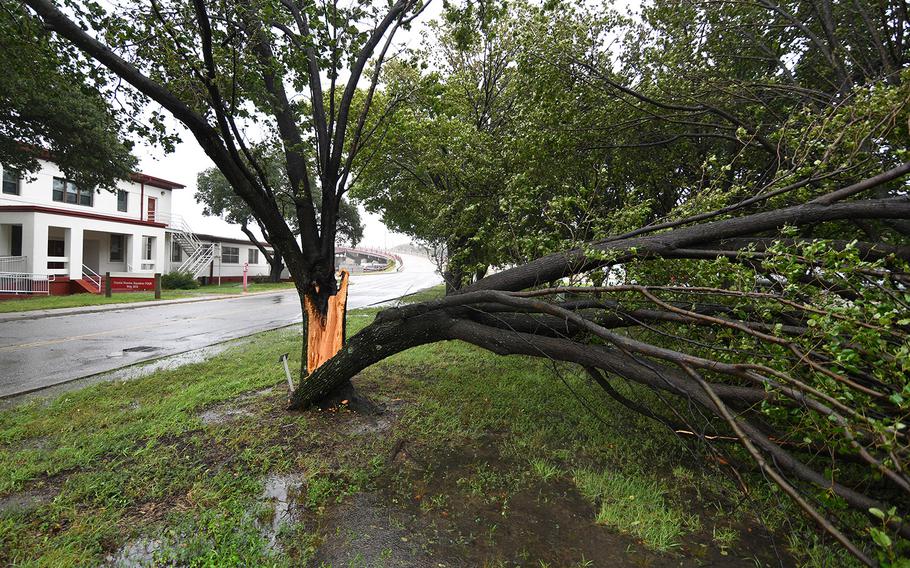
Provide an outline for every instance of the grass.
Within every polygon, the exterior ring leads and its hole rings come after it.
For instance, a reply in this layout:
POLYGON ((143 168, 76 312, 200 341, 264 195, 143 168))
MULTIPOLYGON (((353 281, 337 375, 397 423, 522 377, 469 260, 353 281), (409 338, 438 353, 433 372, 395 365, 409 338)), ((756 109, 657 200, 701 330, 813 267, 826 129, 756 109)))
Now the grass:
POLYGON ((607 525, 639 537, 645 544, 657 550, 667 551, 679 546, 681 537, 700 528, 699 516, 684 513, 679 508, 669 505, 665 498, 666 490, 657 482, 650 480, 644 474, 632 475, 609 471, 597 472, 587 470, 577 470, 573 477, 582 494, 600 504, 595 518, 597 523, 607 525))
MULTIPOLYGON (((65 308, 151 301, 155 300, 153 292, 126 292, 122 293, 114 293, 111 298, 100 295, 84 293, 65 296, 42 296, 0 301, 0 313, 5 313, 65 308)), ((210 285, 191 290, 162 290, 162 301, 197 297, 220 294, 239 294, 243 292, 241 283, 227 283, 220 285, 210 285)), ((262 292, 290 288, 294 288, 292 283, 280 282, 282 283, 249 283, 248 292, 262 292)))
MULTIPOLYGON (((370 425, 369 420, 346 411, 293 413, 286 411, 283 371, 276 362, 280 354, 290 352, 292 373, 300 369, 298 328, 261 333, 205 362, 154 373, 132 381, 100 384, 44 401, 37 400, 0 413, 0 565, 47 566, 97 565, 127 542, 143 537, 157 543, 152 555, 158 564, 212 566, 290 566, 308 563, 327 537, 319 529, 327 513, 361 491, 386 491, 388 502, 412 508, 415 518, 448 524, 445 534, 459 553, 488 554, 469 565, 586 565, 583 554, 563 563, 543 556, 531 538, 514 551, 504 525, 522 526, 529 506, 544 508, 564 501, 567 491, 579 491, 596 507, 579 510, 610 529, 631 535, 628 546, 651 550, 681 551, 679 544, 699 537, 717 550, 734 545, 735 534, 728 524, 733 502, 723 500, 724 491, 736 491, 731 482, 693 459, 685 442, 610 401, 574 370, 520 357, 498 357, 462 343, 450 342, 414 348, 363 371, 356 386, 378 403, 403 405, 391 430, 355 435, 350 425, 370 425), (261 529, 273 515, 271 505, 260 500, 266 476, 300 475, 305 518, 283 527, 277 536, 280 551, 271 548, 261 529), (239 408, 247 411, 226 423, 202 423, 201 412, 239 408), (32 506, 2 510, 2 500, 12 495, 33 497, 32 506), (578 398, 597 405, 599 418, 583 408, 578 398)), ((806 548, 816 562, 832 555, 803 525, 789 526, 791 550, 806 548)), ((351 333, 370 322, 377 310, 357 310, 347 319, 351 333)))

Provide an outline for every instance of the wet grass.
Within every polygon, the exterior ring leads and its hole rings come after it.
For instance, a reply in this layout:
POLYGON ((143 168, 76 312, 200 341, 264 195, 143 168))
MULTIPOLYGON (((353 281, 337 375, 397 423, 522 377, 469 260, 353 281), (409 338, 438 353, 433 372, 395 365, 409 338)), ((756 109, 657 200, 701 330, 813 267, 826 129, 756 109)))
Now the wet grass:
MULTIPOLYGON (((660 483, 648 479, 647 474, 629 475, 611 471, 595 472, 588 470, 576 470, 572 477, 584 496, 600 505, 595 518, 597 523, 609 526, 638 537, 649 547, 662 551, 667 551, 680 546, 682 536, 700 529, 699 515, 687 514, 676 507, 668 505, 665 498, 665 490, 660 483)), ((715 536, 714 540, 721 546, 729 548, 729 529, 720 529, 724 537, 722 542, 715 536)))
MULTIPOLYGON (((126 382, 101 384, 0 412, 0 564, 38 566, 95 565, 142 536, 158 543, 146 560, 161 564, 289 566, 315 562, 338 528, 327 521, 359 495, 376 494, 392 508, 380 517, 435 556, 463 559, 460 565, 596 565, 585 559, 616 552, 597 549, 605 541, 625 555, 630 549, 653 565, 713 563, 728 557, 765 566, 768 548, 760 538, 759 511, 776 535, 791 534, 778 545, 796 551, 808 565, 824 565, 835 557, 828 546, 800 522, 797 513, 771 491, 754 492, 750 504, 739 504, 737 487, 686 442, 611 401, 573 369, 519 357, 499 357, 457 342, 429 345, 402 353, 364 371, 355 381, 361 392, 390 409, 383 418, 366 417, 344 410, 292 414, 284 409, 287 392, 278 356, 289 351, 292 373, 299 369, 299 329, 293 328, 260 334, 208 360, 126 382), (301 518, 280 528, 277 551, 261 529, 274 512, 261 498, 266 477, 292 474, 304 480, 299 505, 301 518), (552 515, 564 528, 575 522, 572 533, 523 533, 532 514, 544 519, 552 515), (201 413, 231 408, 240 410, 219 421, 202 422, 201 413), (3 505, 25 494, 32 498, 28 505, 3 505)), ((352 333, 371 321, 377 310, 352 311, 347 322, 352 333)), ((360 565, 382 565, 393 551, 361 551, 360 565)))
MULTIPOLYGON (((29 297, 21 299, 0 300, 0 313, 5 313, 102 305, 151 301, 155 300, 153 292, 124 292, 113 294, 111 299, 99 294, 90 294, 86 293, 63 296, 51 296, 29 297)), ((221 285, 210 285, 191 290, 163 290, 161 301, 180 299, 222 294, 243 294, 242 283, 226 283, 221 285)), ((248 292, 252 293, 293 288, 293 283, 283 282, 279 283, 249 283, 248 292)))

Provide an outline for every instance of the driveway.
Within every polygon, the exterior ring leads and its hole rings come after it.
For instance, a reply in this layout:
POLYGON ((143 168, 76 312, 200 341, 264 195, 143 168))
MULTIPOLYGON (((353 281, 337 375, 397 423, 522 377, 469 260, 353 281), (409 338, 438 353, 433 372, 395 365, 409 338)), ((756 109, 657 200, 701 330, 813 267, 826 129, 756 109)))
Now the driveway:
MULTIPOLYGON (((146 360, 188 351, 301 321, 301 311, 296 290, 282 292, 176 304, 166 303, 91 313, 64 313, 31 319, 18 319, 0 323, 0 398, 43 388, 146 360)), ((429 260, 403 254, 404 268, 399 272, 353 276, 350 285, 349 308, 359 308, 390 300, 441 283, 429 260)))

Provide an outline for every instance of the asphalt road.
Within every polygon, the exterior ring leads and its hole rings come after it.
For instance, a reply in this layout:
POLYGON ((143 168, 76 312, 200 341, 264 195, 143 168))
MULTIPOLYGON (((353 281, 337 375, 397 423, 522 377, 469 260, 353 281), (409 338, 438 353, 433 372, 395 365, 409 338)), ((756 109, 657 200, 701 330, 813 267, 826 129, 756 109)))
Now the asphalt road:
MULTIPOLYGON (((131 309, 127 308, 101 312, 52 315, 0 322, 0 398, 47 387, 143 361, 203 347, 301 321, 301 311, 296 291, 177 304, 165 303, 131 309)), ((352 276, 348 308, 358 308, 386 301, 438 284, 441 280, 429 260, 403 254, 404 268, 400 272, 352 276)))

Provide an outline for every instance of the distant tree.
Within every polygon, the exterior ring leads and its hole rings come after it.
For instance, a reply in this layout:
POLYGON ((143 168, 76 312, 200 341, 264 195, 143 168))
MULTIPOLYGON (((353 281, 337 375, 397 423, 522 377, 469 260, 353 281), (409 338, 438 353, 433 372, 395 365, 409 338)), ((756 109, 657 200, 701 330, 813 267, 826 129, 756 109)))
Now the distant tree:
POLYGON ((24 175, 36 172, 39 167, 38 158, 51 157, 70 180, 85 188, 114 189, 117 179, 127 179, 136 164, 129 135, 151 138, 170 146, 171 142, 156 113, 140 116, 140 111, 131 107, 129 94, 117 92, 121 105, 116 107, 109 105, 110 95, 117 91, 108 74, 79 65, 76 51, 64 48, 51 32, 30 16, 20 5, 4 1, 0 16, 0 115, 0 163, 24 175))
MULTIPOLYGON (((281 255, 272 244, 268 228, 258 221, 247 205, 233 190, 229 182, 217 168, 210 168, 198 173, 195 200, 204 206, 203 215, 219 217, 230 223, 240 225, 241 230, 265 257, 270 266, 270 281, 278 282, 284 266, 281 255), (258 228, 263 238, 259 239, 250 228, 254 223, 258 228), (263 241, 270 246, 264 246, 263 241)), ((281 158, 273 147, 262 146, 252 149, 262 155, 259 159, 275 193, 275 197, 290 226, 297 232, 294 214, 295 209, 288 182, 281 166, 281 158)), ((339 209, 338 228, 338 237, 353 246, 357 245, 362 238, 364 229, 358 208, 344 198, 339 209)), ((319 210, 319 203, 315 203, 315 208, 319 210)))

